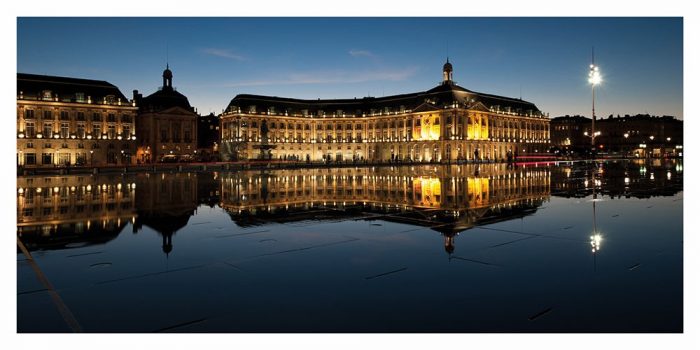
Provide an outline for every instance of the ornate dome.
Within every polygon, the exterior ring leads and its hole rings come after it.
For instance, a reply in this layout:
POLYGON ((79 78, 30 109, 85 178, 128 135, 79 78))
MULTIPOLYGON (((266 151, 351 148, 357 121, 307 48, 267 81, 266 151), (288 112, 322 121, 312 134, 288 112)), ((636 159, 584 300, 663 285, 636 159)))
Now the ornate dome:
POLYGON ((445 71, 452 72, 453 70, 452 64, 448 61, 450 60, 448 58, 447 61, 444 65, 443 67, 443 71, 445 71))
POLYGON ((171 70, 169 69, 169 65, 166 65, 166 69, 163 72, 163 78, 168 79, 172 79, 173 75, 171 70))

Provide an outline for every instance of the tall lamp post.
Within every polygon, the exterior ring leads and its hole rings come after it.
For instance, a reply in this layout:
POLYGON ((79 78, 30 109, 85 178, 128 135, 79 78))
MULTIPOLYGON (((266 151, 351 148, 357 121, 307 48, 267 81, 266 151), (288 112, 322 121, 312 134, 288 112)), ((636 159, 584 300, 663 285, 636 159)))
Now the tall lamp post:
POLYGON ((588 81, 591 85, 592 90, 592 117, 591 138, 592 156, 595 151, 595 137, 600 133, 596 133, 595 128, 595 122, 596 118, 595 111, 595 86, 602 82, 602 78, 600 74, 598 66, 595 65, 594 60, 594 55, 592 50, 592 62, 590 66, 589 77, 588 81))

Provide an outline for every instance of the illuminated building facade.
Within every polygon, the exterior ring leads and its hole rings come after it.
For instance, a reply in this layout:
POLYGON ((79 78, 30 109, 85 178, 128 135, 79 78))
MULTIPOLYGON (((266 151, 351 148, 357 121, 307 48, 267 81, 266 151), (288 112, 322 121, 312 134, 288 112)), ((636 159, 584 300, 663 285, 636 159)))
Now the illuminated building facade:
POLYGON ((135 120, 137 108, 113 84, 103 81, 17 73, 17 165, 27 167, 47 167, 81 165, 125 165, 134 163, 136 136, 135 120))
POLYGON ((547 152, 549 145, 549 119, 532 103, 518 99, 474 92, 458 86, 452 79, 452 64, 448 61, 443 67, 443 81, 438 87, 422 92, 376 98, 371 97, 350 99, 324 100, 308 100, 241 94, 232 99, 221 118, 221 143, 220 152, 223 160, 254 159, 259 156, 255 146, 261 144, 263 122, 268 130, 269 142, 277 146, 272 151, 272 159, 294 159, 314 161, 347 161, 354 160, 387 161, 440 162, 464 160, 506 160, 509 156, 547 152))
MULTIPOLYGON (((615 154, 628 157, 638 157, 642 158, 651 157, 679 157, 683 155, 683 121, 670 116, 651 116, 647 114, 632 115, 614 117, 611 115, 606 118, 596 120, 596 131, 601 133, 595 139, 596 152, 615 154)), ((578 154, 590 152, 590 139, 587 135, 591 135, 591 119, 580 116, 563 116, 551 119, 552 146, 565 154, 569 153, 578 154)))
POLYGON ((173 161, 188 161, 194 159, 197 148, 197 120, 198 116, 186 97, 175 89, 172 84, 173 74, 167 66, 163 73, 163 85, 159 90, 144 98, 134 89, 134 100, 139 107, 137 122, 139 139, 137 154, 138 163, 149 163, 173 161))

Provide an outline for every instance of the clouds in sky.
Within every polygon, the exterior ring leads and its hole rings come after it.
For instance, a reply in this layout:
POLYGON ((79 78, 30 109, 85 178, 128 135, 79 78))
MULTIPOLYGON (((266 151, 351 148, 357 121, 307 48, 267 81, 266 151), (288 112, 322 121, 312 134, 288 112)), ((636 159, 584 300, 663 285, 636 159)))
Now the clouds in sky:
POLYGON ((275 79, 268 79, 236 82, 225 85, 229 87, 261 86, 272 85, 295 85, 318 84, 338 84, 359 83, 375 81, 404 81, 414 76, 418 69, 417 67, 407 67, 409 68, 384 70, 367 70, 361 71, 339 70, 326 71, 294 72, 281 75, 281 78, 275 79))
POLYGON ((352 56, 355 57, 375 57, 375 55, 371 52, 367 50, 350 49, 348 53, 352 56))
POLYGON ((210 48, 206 48, 202 50, 203 53, 209 55, 219 57, 236 60, 239 61, 243 61, 247 58, 241 55, 236 53, 229 49, 210 48))

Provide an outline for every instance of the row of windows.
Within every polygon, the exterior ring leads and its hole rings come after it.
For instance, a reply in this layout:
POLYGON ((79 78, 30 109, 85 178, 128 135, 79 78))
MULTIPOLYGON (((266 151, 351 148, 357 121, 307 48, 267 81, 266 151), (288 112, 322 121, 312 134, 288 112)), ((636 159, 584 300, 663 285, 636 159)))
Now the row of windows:
MULTIPOLYGON (((60 120, 71 120, 71 117, 78 121, 86 121, 86 112, 77 112, 61 111, 55 115, 53 111, 47 110, 43 110, 42 114, 35 113, 35 109, 24 109, 24 119, 34 119, 40 117, 45 120, 52 120, 57 117, 60 120)), ((96 121, 101 122, 106 120, 108 122, 117 122, 117 114, 109 113, 105 116, 101 113, 94 112, 89 116, 91 121, 96 121)), ((132 123, 134 118, 130 115, 122 114, 119 119, 123 123, 132 123)))
MULTIPOLYGON (((57 135, 61 138, 67 138, 73 135, 79 138, 85 138, 87 134, 86 124, 82 123, 78 123, 73 129, 68 122, 61 122, 59 131, 55 133, 54 124, 52 123, 44 123, 41 132, 43 138, 51 138, 57 135)), ((121 133, 117 135, 117 129, 115 125, 108 125, 106 135, 108 139, 113 139, 119 136, 126 138, 131 137, 131 125, 125 124, 121 126, 121 133)), ((31 138, 37 136, 37 131, 34 122, 25 122, 24 137, 31 138)), ((104 129, 102 125, 98 124, 92 124, 92 135, 96 137, 100 136, 104 129)))
MULTIPOLYGON (((495 123, 484 118, 480 121, 482 126, 492 125, 498 125, 499 127, 516 128, 527 128, 535 130, 543 130, 547 129, 546 124, 532 124, 517 122, 495 123)), ((375 123, 370 123, 369 128, 385 128, 406 127, 405 123, 401 121, 384 121, 382 122, 378 121, 375 123)), ((286 124, 282 122, 278 123, 272 122, 268 124, 268 129, 273 130, 278 128, 283 129, 291 129, 302 130, 302 124, 296 124, 296 128, 292 123, 286 124)), ((427 124, 440 125, 440 118, 436 117, 427 119, 427 124)), ((421 126, 422 123, 426 124, 426 118, 421 119, 414 119, 413 126, 421 126)), ((238 128, 238 122, 234 121, 227 124, 228 128, 238 128)), ((252 128, 258 128, 258 122, 255 120, 249 123, 252 128)), ((446 124, 452 125, 452 116, 446 116, 446 124)), ((334 125, 336 130, 343 130, 343 125, 339 123, 334 125)), ((333 130, 333 124, 325 124, 325 130, 333 130)), ((354 129, 359 130, 363 128, 364 124, 355 124, 354 129)), ((247 128, 249 124, 245 121, 241 121, 240 127, 247 128)), ((345 130, 352 130, 353 126, 349 123, 345 125, 345 130)), ((310 130, 310 125, 306 123, 303 127, 304 130, 310 130)), ((476 120, 470 117, 470 124, 476 124, 476 120)), ((316 129, 323 129, 323 125, 316 125, 316 129)))
MULTIPOLYGON (((76 205, 74 208, 72 213, 83 213, 89 208, 93 213, 98 212, 107 211, 107 212, 116 210, 117 206, 115 203, 108 203, 104 205, 98 204, 94 204, 90 206, 82 205, 76 205)), ((54 214, 53 208, 49 207, 44 207, 41 211, 37 211, 37 216, 48 216, 54 214)), ((24 208, 22 211, 21 216, 27 218, 34 216, 34 208, 24 208)), ((70 206, 62 206, 58 208, 57 214, 68 214, 70 211, 70 206)), ((119 207, 123 210, 133 210, 133 204, 129 203, 122 203, 119 207)))
MULTIPOLYGON (((35 147, 34 142, 26 142, 24 149, 34 149, 35 147)), ((75 148, 80 149, 85 149, 85 144, 81 142, 78 142, 75 148)), ((91 143, 91 149, 101 149, 100 145, 97 143, 91 143)), ((61 143, 59 148, 65 149, 70 148, 68 143, 63 142, 65 143, 61 143)), ((53 145, 52 143, 44 143, 43 146, 44 149, 51 149, 53 145)), ((107 149, 113 149, 118 148, 112 143, 107 144, 107 149)), ((123 143, 121 147, 123 149, 129 149, 129 144, 123 143)))

